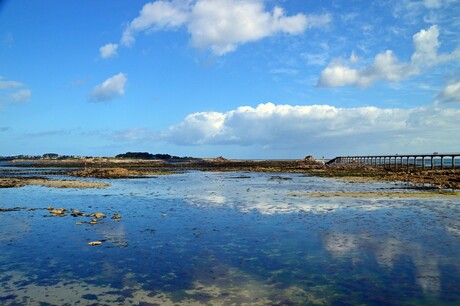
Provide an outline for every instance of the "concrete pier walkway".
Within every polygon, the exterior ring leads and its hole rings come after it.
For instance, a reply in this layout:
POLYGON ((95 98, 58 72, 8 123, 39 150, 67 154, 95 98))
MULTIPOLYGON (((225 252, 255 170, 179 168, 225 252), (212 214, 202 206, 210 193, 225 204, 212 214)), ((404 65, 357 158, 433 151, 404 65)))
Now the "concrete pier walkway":
POLYGON ((339 156, 326 162, 326 165, 332 165, 336 164, 343 165, 361 165, 382 166, 388 168, 418 168, 427 169, 425 168, 433 169, 437 168, 444 169, 450 168, 451 169, 460 168, 460 153, 438 153, 437 152, 430 154, 411 154, 379 155, 357 156, 339 156))

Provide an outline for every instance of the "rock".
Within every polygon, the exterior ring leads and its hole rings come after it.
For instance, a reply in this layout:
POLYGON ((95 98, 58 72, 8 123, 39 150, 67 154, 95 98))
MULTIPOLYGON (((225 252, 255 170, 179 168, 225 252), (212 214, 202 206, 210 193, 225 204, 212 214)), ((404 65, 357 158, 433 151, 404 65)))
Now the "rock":
POLYGON ((113 217, 112 215, 112 219, 118 220, 121 219, 121 216, 117 214, 116 213, 113 217))
POLYGON ((93 246, 97 246, 102 244, 102 242, 100 241, 91 241, 93 242, 89 242, 88 245, 93 246))
POLYGON ((104 214, 100 212, 97 212, 92 214, 89 216, 97 218, 101 218, 105 217, 105 214, 104 214))
POLYGON ((60 216, 64 215, 66 210, 62 208, 57 208, 55 209, 49 210, 50 213, 55 216, 60 215, 60 216))

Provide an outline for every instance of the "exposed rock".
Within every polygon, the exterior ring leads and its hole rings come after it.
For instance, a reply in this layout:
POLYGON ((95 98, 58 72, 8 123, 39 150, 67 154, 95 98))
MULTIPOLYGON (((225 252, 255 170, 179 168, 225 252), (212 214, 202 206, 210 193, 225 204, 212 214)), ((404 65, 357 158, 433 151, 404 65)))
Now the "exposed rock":
POLYGON ((58 208, 54 209, 48 211, 54 216, 64 216, 66 211, 65 209, 61 208, 58 208))
POLYGON ((92 241, 88 243, 88 245, 93 246, 97 246, 102 244, 102 242, 100 241, 92 241))
POLYGON ((74 176, 81 177, 104 178, 123 178, 136 177, 142 174, 138 171, 130 170, 122 168, 89 168, 87 169, 76 170, 68 172, 69 175, 74 176))
POLYGON ((305 161, 315 161, 314 157, 311 155, 309 155, 305 157, 304 160, 305 161))
POLYGON ((91 217, 94 217, 98 219, 99 218, 104 218, 105 216, 106 215, 100 212, 98 212, 90 214, 91 217))

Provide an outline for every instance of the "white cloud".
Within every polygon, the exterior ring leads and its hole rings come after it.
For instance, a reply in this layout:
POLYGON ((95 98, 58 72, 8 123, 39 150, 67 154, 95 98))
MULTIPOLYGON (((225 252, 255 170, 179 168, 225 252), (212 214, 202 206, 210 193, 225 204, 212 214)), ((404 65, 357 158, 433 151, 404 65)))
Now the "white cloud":
POLYGON ((221 55, 235 50, 239 45, 264 38, 279 33, 286 33, 292 35, 297 35, 302 33, 306 29, 308 24, 307 17, 301 13, 294 16, 286 16, 282 8, 277 7, 271 12, 265 11, 262 2, 250 1, 218 0, 218 1, 202 0, 197 2, 193 8, 188 28, 191 35, 191 44, 196 47, 201 48, 206 48, 210 47, 214 54, 221 55))
POLYGON ((114 141, 121 142, 119 141, 126 142, 147 141, 155 139, 155 135, 149 129, 143 128, 134 128, 130 129, 126 129, 121 131, 114 132, 108 137, 114 141))
POLYGON ((129 46, 134 43, 136 33, 176 29, 182 26, 186 27, 190 35, 190 42, 192 46, 199 48, 210 48, 215 55, 222 55, 234 51, 240 45, 258 40, 281 33, 292 35, 302 34, 306 29, 314 27, 321 27, 331 22, 331 15, 327 14, 321 15, 312 15, 298 14, 288 17, 282 8, 276 6, 271 12, 264 9, 263 1, 253 0, 208 0, 186 1, 175 0, 177 1, 157 1, 144 5, 138 17, 129 24, 123 33, 121 41, 123 45, 129 46))
POLYGON ((194 145, 203 144, 216 137, 222 130, 227 115, 216 112, 199 112, 187 116, 184 121, 177 125, 170 128, 169 132, 163 135, 165 137, 176 143, 188 145, 194 145))
POLYGON ((357 70, 344 66, 341 62, 337 62, 331 64, 322 71, 320 79, 318 82, 318 85, 324 87, 337 87, 357 83, 359 77, 359 73, 357 70))
POLYGON ((120 96, 123 96, 125 92, 125 87, 127 80, 127 76, 123 73, 119 73, 104 81, 103 83, 94 87, 90 94, 90 99, 97 102, 102 101, 108 101, 120 96))
POLYGON ((415 22, 418 18, 419 20, 421 15, 437 13, 441 9, 448 9, 451 5, 455 6, 457 0, 400 0, 394 2, 393 13, 394 17, 406 19, 407 22, 415 22))
POLYGON ((104 59, 116 56, 117 54, 118 45, 116 44, 110 43, 103 46, 99 49, 100 53, 100 57, 104 59))
MULTIPOLYGON (((439 28, 435 25, 426 30, 422 30, 413 36, 414 50, 410 62, 400 62, 398 58, 390 50, 377 54, 372 65, 359 68, 352 68, 340 61, 334 61, 323 70, 318 81, 317 85, 323 87, 335 87, 348 85, 364 87, 369 85, 379 80, 392 81, 398 81, 416 75, 420 74, 422 70, 454 59, 460 58, 460 50, 456 50, 449 54, 438 54, 438 48, 440 44, 438 40, 439 32, 439 28)), ((350 64, 355 63, 351 59, 350 64)))
POLYGON ((440 8, 442 5, 442 1, 440 0, 423 0, 423 5, 427 8, 431 9, 436 8, 440 8))
POLYGON ((9 100, 10 100, 15 103, 24 103, 29 102, 31 97, 32 93, 30 89, 21 89, 21 90, 14 92, 9 95, 9 100))
POLYGON ((438 95, 438 98, 448 102, 460 102, 460 80, 459 82, 455 82, 447 85, 443 88, 442 92, 438 95))
POLYGON ((2 80, 2 78, 0 78, 0 90, 7 90, 16 89, 24 86, 24 84, 20 82, 14 81, 2 80))
MULTIPOLYGON (((29 102, 32 94, 31 90, 27 88, 23 88, 27 86, 20 82, 16 81, 6 80, 4 77, 0 76, 0 90, 6 91, 6 94, 0 96, 0 100, 4 100, 13 103, 24 103, 29 102)), ((0 108, 2 107, 0 104, 0 108)))
POLYGON ((165 29, 173 29, 182 26, 187 20, 189 12, 188 1, 182 1, 178 0, 170 2, 161 0, 145 4, 141 10, 138 17, 131 21, 123 33, 121 41, 123 45, 129 46, 133 44, 135 40, 134 36, 137 32, 146 31, 155 31, 165 29))
POLYGON ((442 7, 442 2, 444 1, 438 0, 424 0, 423 3, 424 6, 429 9, 437 9, 441 7, 442 7))
POLYGON ((360 61, 360 57, 356 55, 356 54, 353 50, 350 56, 349 60, 351 64, 355 64, 359 62, 360 61))
POLYGON ((306 60, 306 62, 310 65, 324 66, 326 64, 329 57, 327 53, 326 52, 322 53, 315 53, 317 54, 310 53, 306 53, 306 52, 301 54, 302 58, 306 60))
POLYGON ((328 146, 335 147, 339 144, 352 150, 356 150, 358 145, 372 147, 383 143, 391 148, 392 152, 403 150, 405 146, 416 144, 412 147, 411 151, 423 150, 423 144, 431 148, 433 142, 455 146, 460 145, 460 140, 453 144, 451 135, 460 134, 460 128, 457 121, 460 116, 460 109, 446 109, 433 106, 408 109, 385 109, 373 107, 345 108, 338 108, 326 105, 297 106, 268 104, 259 104, 256 108, 245 106, 224 113, 214 112, 202 112, 189 115, 180 123, 172 127, 160 136, 164 139, 177 145, 224 145, 253 146, 267 148, 301 149, 306 147, 313 148, 318 147, 325 151, 328 146))

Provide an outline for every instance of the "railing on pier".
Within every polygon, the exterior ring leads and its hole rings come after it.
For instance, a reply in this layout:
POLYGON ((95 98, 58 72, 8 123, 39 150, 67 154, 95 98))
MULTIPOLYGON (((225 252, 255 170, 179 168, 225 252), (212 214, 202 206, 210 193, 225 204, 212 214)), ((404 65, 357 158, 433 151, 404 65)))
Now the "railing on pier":
POLYGON ((411 167, 415 168, 420 167, 423 169, 427 168, 432 169, 438 168, 443 169, 460 167, 460 153, 433 153, 431 154, 427 154, 381 155, 357 156, 339 156, 327 162, 326 165, 331 165, 335 164, 344 165, 363 165, 380 166, 397 169, 406 167, 408 169, 411 167))

